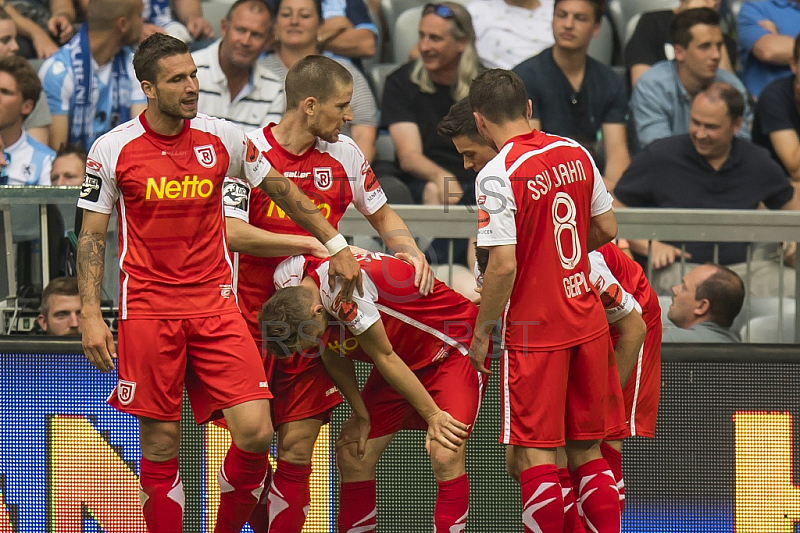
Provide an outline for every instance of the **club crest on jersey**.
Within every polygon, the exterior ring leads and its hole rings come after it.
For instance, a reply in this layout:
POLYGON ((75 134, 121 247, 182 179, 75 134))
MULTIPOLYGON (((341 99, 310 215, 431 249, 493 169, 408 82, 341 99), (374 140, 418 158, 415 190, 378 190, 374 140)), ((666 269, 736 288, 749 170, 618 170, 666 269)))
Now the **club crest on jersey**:
POLYGON ((194 147, 194 151, 196 155, 198 161, 203 167, 207 168, 211 168, 215 167, 217 162, 216 155, 215 151, 212 145, 208 145, 198 146, 194 147))
POLYGON ((316 166, 313 170, 314 177, 314 181, 317 188, 322 191, 326 191, 331 188, 333 180, 332 177, 332 172, 331 168, 327 167, 322 167, 316 168, 316 166))
POLYGON ((117 394, 119 401, 122 405, 129 405, 133 401, 135 393, 136 387, 136 383, 134 382, 123 380, 119 380, 117 388, 117 394))
POLYGON ((102 185, 102 180, 98 177, 86 173, 82 186, 80 194, 80 198, 84 199, 88 201, 96 202, 99 200, 99 196, 102 185))

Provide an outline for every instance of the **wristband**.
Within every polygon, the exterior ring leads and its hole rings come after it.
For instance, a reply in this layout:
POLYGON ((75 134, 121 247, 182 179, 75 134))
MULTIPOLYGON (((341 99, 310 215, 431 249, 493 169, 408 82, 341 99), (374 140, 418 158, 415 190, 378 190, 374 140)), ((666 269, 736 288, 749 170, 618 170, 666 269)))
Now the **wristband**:
POLYGON ((345 248, 349 246, 345 238, 340 234, 338 234, 323 244, 327 249, 330 256, 332 257, 345 248))

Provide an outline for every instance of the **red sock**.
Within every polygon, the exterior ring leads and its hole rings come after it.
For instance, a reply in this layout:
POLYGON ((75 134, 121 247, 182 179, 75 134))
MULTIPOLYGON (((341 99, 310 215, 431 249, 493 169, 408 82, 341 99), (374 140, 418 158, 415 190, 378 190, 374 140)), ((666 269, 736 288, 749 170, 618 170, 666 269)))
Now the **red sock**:
POLYGON ((564 518, 564 510, 563 501, 557 468, 553 463, 529 468, 521 473, 520 478, 523 507, 522 517, 525 533, 539 532, 544 533, 562 533, 564 518))
POLYGON ((360 482, 340 483, 340 508, 338 518, 338 533, 346 533, 365 532, 374 531, 377 523, 376 490, 376 480, 369 480, 360 482))
POLYGON ((300 465, 278 460, 277 467, 272 483, 269 489, 269 533, 301 533, 309 508, 311 499, 310 492, 310 478, 312 470, 311 465, 300 465))
POLYGON ((215 533, 239 533, 242 528, 252 513, 261 496, 269 469, 268 452, 253 453, 242 450, 232 443, 218 475, 221 493, 215 533))
POLYGON ((564 525, 562 531, 564 533, 586 533, 578 509, 577 503, 572 489, 569 471, 566 467, 558 470, 559 478, 562 490, 562 496, 564 503, 564 525))
POLYGON ((269 513, 268 502, 269 492, 266 488, 270 485, 269 472, 268 477, 265 481, 265 488, 262 492, 258 503, 255 507, 248 520, 248 524, 249 524, 254 533, 268 533, 269 527, 269 513))
POLYGON ((619 509, 619 496, 616 486, 616 481, 605 459, 600 458, 589 462, 579 467, 571 473, 573 487, 577 487, 579 495, 579 507, 585 521, 586 531, 590 533, 619 533, 621 529, 621 521, 619 509))
POLYGON ((625 496, 625 489, 622 468, 622 454, 605 442, 601 442, 601 454, 608 464, 612 472, 617 483, 617 487, 619 494, 619 499, 620 513, 624 512, 625 496))
POLYGON ((142 457, 140 463, 140 499, 142 503, 143 512, 148 531, 152 533, 181 533, 183 524, 183 511, 185 500, 183 487, 178 470, 178 458, 174 458, 164 462, 153 462, 142 457))
POLYGON ((469 485, 468 478, 465 474, 453 480, 441 482, 437 481, 438 489, 434 517, 434 531, 448 532, 452 530, 464 531, 469 509, 469 485))

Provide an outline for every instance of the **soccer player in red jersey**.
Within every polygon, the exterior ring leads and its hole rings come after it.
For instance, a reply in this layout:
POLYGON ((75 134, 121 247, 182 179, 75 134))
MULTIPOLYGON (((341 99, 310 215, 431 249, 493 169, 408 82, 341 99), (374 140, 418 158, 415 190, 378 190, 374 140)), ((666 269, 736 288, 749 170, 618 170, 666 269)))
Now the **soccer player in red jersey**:
MULTIPOLYGON (((421 293, 428 293, 433 283, 433 274, 402 219, 391 209, 370 165, 354 141, 339 133, 344 124, 352 119, 350 104, 353 88, 352 75, 337 62, 323 56, 307 56, 296 63, 285 77, 287 111, 278 124, 271 124, 248 135, 274 168, 287 176, 311 199, 335 228, 348 206, 352 203, 383 238, 388 250, 413 254, 417 274, 416 281, 421 293)), ((342 401, 318 357, 296 357, 276 360, 264 352, 264 362, 274 399, 273 406, 278 437, 277 444, 278 465, 268 495, 256 509, 249 523, 256 533, 299 533, 303 527, 310 502, 310 482, 313 447, 321 426, 329 421, 331 410, 342 401)), ((267 195, 238 178, 227 178, 225 185, 226 214, 230 249, 238 252, 237 289, 244 315, 254 339, 261 347, 262 337, 257 317, 261 307, 274 291, 272 285, 264 282, 287 255, 309 252, 291 248, 305 245, 296 237, 309 235, 294 223, 267 195), (285 253, 275 254, 277 240, 283 240, 285 253)))
POLYGON ((134 68, 149 102, 146 112, 99 138, 90 150, 78 206, 85 210, 78 248, 78 275, 84 321, 83 344, 88 361, 105 373, 114 369, 115 342, 100 312, 106 231, 115 204, 119 215, 120 276, 119 379, 109 401, 115 408, 138 417, 142 455, 140 466, 141 496, 145 520, 151 533, 182 531, 183 489, 178 470, 182 390, 185 383, 198 424, 225 414, 234 440, 218 476, 222 491, 215 532, 238 532, 254 508, 268 473, 268 449, 273 436, 268 401, 271 397, 261 361, 239 311, 232 287, 232 271, 226 250, 221 188, 225 175, 242 176, 274 196, 279 205, 325 244, 332 255, 329 283, 338 275, 348 288, 342 298, 348 301, 360 278, 360 270, 342 238, 294 185, 276 172, 240 130, 225 121, 197 114, 198 85, 195 65, 184 42, 158 33, 142 42, 134 58, 134 68))
POLYGON ((595 378, 608 373, 610 342, 607 325, 597 292, 589 283, 588 252, 610 241, 616 235, 616 222, 602 178, 589 154, 575 141, 530 129, 530 104, 522 81, 510 71, 490 70, 473 81, 469 97, 479 132, 499 152, 478 175, 476 193, 479 210, 478 246, 489 247, 489 257, 470 356, 474 366, 483 373, 491 329, 502 314, 503 344, 501 364, 502 432, 500 441, 506 445, 507 470, 521 481, 524 530, 561 533, 564 522, 563 498, 556 462, 556 450, 565 445, 573 479, 577 479, 583 512, 599 533, 620 532, 620 521, 617 485, 599 449, 606 432, 606 407, 607 381, 595 378))
POLYGON ((338 529, 340 533, 375 530, 376 524, 376 464, 396 432, 404 429, 427 430, 426 445, 438 486, 434 525, 436 531, 464 531, 468 512, 469 488, 465 467, 466 439, 477 415, 485 384, 485 377, 473 369, 466 355, 477 311, 476 306, 438 280, 428 295, 420 296, 414 282, 415 272, 412 266, 394 257, 378 253, 371 253, 358 257, 364 273, 364 293, 350 304, 341 302, 338 290, 331 291, 323 282, 328 266, 327 261, 294 257, 282 262, 275 274, 276 285, 281 287, 265 305, 261 314, 268 346, 274 354, 286 353, 328 343, 322 361, 354 410, 354 416, 344 424, 337 443, 337 461, 341 479, 338 529), (374 363, 375 367, 359 396, 351 361, 344 355, 374 363), (332 352, 331 345, 340 346, 340 353, 332 352))
POLYGON ((661 310, 656 293, 651 287, 641 267, 621 251, 616 245, 609 243, 590 253, 591 270, 590 281, 600 294, 610 326, 622 389, 626 425, 608 434, 601 446, 603 456, 609 464, 616 480, 619 492, 620 512, 624 509, 625 493, 622 472, 622 455, 623 439, 629 436, 638 436, 654 438, 660 391, 660 352, 662 331, 661 310))

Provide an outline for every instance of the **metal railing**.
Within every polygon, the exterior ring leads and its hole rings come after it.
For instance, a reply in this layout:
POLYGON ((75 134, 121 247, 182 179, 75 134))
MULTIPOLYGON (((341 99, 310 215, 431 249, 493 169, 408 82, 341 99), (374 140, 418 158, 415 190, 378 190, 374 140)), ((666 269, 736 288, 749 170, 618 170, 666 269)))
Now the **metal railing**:
MULTIPOLYGON (((731 242, 765 243, 770 242, 800 242, 800 212, 782 211, 764 211, 680 209, 640 209, 631 208, 616 211, 620 238, 689 242, 697 241, 722 243, 731 242)), ((9 293, 12 297, 16 291, 11 231, 14 221, 10 219, 10 205, 39 205, 43 287, 49 282, 48 263, 47 204, 75 204, 80 187, 30 187, 0 186, 0 203, 5 229, 6 269, 9 275, 9 293)), ((453 239, 474 237, 476 232, 476 208, 466 206, 425 206, 395 205, 394 208, 404 220, 413 234, 427 239, 440 238, 453 239)), ((351 207, 340 222, 340 230, 345 236, 376 235, 367 220, 351 207)), ((800 340, 800 300, 795 293, 795 343, 800 340)), ((783 320, 783 306, 781 301, 777 308, 779 333, 783 320)), ((795 272, 796 290, 800 285, 800 268, 795 272)), ((746 323, 750 321, 750 305, 745 305, 746 323)), ((751 285, 749 268, 744 278, 746 286, 751 285)), ((107 266, 117 267, 116 261, 110 262, 107 257, 107 266)), ((109 245, 109 253, 116 253, 116 246, 109 245)), ((452 264, 452 241, 449 259, 452 264)), ((113 220, 110 227, 116 227, 113 220)))

